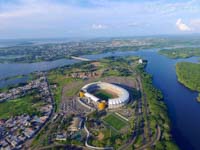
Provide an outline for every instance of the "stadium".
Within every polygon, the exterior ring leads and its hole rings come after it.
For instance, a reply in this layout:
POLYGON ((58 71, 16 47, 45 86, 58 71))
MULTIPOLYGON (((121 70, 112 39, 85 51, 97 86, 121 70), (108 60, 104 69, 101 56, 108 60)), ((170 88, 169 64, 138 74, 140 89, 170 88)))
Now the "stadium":
POLYGON ((85 97, 91 101, 97 104, 99 109, 103 109, 107 106, 110 109, 118 108, 123 106, 128 103, 129 99, 129 92, 125 89, 121 87, 114 84, 103 82, 98 81, 100 82, 95 82, 88 84, 81 88, 80 97, 85 97))

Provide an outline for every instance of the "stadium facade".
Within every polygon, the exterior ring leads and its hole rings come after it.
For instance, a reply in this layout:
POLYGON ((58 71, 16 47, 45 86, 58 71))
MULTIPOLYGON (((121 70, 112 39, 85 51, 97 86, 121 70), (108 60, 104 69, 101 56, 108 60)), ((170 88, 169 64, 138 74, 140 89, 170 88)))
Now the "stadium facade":
POLYGON ((108 99, 107 104, 109 109, 112 109, 121 107, 126 104, 129 100, 129 92, 125 89, 121 87, 114 84, 109 83, 105 82, 102 82, 98 81, 100 82, 95 82, 88 84, 81 88, 82 92, 84 92, 84 96, 95 102, 99 102, 102 100, 91 93, 96 90, 102 90, 109 91, 117 95, 116 98, 112 98, 108 99))

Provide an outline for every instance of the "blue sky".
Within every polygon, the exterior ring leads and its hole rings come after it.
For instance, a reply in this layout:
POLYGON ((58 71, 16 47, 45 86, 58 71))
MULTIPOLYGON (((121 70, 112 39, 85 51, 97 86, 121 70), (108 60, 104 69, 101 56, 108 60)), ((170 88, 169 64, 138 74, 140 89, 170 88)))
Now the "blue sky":
POLYGON ((0 0, 0 39, 15 38, 43 38, 66 37, 93 37, 126 36, 140 36, 149 35, 172 34, 183 34, 200 33, 200 0, 0 0))

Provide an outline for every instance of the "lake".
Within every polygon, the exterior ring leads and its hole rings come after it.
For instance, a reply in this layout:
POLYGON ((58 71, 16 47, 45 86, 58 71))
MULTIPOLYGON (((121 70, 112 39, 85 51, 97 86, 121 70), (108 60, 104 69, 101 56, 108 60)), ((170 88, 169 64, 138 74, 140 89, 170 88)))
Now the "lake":
MULTIPOLYGON (((199 143, 200 135, 200 103, 196 102, 197 93, 189 90, 177 81, 175 70, 175 64, 180 61, 197 62, 198 58, 195 57, 186 59, 180 59, 174 60, 158 54, 156 49, 151 50, 136 51, 120 52, 113 52, 95 55, 86 55, 82 57, 88 58, 94 60, 103 58, 109 56, 129 56, 133 55, 140 56, 143 58, 148 60, 148 64, 146 69, 148 73, 153 74, 153 82, 155 86, 163 92, 165 102, 168 107, 168 113, 172 123, 172 133, 174 139, 181 149, 186 150, 190 150, 194 149, 196 150, 200 149, 200 141, 199 143)), ((35 71, 43 71, 79 62, 81 62, 76 60, 70 60, 62 59, 57 61, 47 62, 43 62, 27 64, 0 64, 0 79, 7 77, 24 74, 28 74, 35 71)), ((0 83, 0 87, 2 86, 3 80, 0 83)), ((9 79, 7 82, 9 85, 9 79)), ((4 80, 4 85, 6 85, 5 82, 4 80)))

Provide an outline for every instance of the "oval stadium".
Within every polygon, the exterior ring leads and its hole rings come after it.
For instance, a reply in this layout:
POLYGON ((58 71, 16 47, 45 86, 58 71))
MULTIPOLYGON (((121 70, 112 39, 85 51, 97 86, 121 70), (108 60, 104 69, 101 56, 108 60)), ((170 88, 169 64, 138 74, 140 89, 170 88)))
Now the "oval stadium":
MULTIPOLYGON (((117 85, 105 82, 102 82, 98 81, 100 82, 95 82, 88 84, 83 87, 82 88, 80 94, 81 95, 87 98, 96 103, 99 103, 106 102, 109 109, 119 108, 128 103, 129 99, 129 92, 125 89, 117 85)), ((100 106, 102 106, 101 104, 100 106)))

